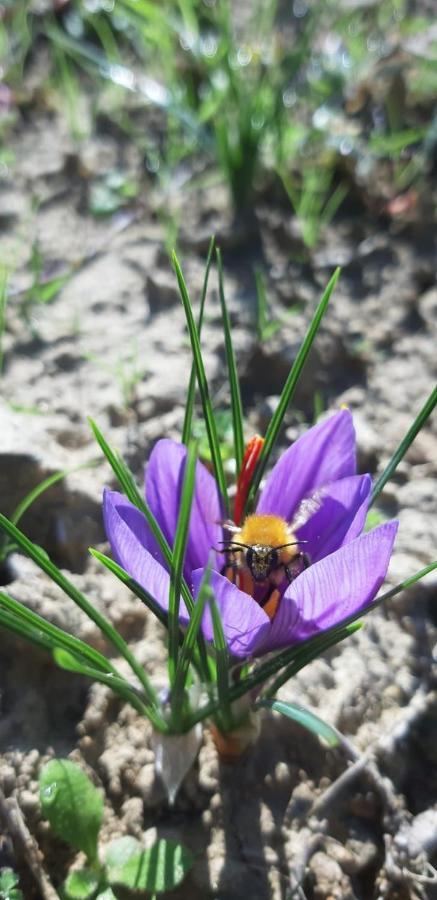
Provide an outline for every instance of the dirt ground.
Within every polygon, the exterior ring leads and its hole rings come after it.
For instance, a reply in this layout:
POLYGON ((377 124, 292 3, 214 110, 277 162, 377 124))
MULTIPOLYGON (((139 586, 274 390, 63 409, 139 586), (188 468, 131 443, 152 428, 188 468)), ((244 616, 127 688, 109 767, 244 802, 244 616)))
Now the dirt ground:
MULTIPOLYGON (((437 862, 437 698, 431 660, 435 639, 437 582, 434 574, 366 619, 363 630, 310 666, 282 689, 281 696, 306 704, 338 728, 371 760, 331 796, 328 788, 348 767, 344 751, 327 749, 288 720, 266 714, 257 745, 236 765, 220 763, 207 729, 196 764, 187 777, 171 810, 154 771, 150 726, 104 688, 58 670, 46 655, 1 631, 0 718, 1 783, 6 798, 15 797, 56 888, 65 876, 72 858, 40 819, 36 781, 42 762, 51 755, 68 756, 84 765, 106 792, 104 839, 120 834, 177 836, 196 854, 196 864, 174 898, 284 900, 288 897, 401 900, 437 896, 430 864, 437 862)), ((0 494, 2 511, 9 514, 30 488, 57 469, 78 466, 99 457, 86 417, 91 415, 141 479, 153 443, 161 436, 179 438, 190 365, 189 347, 175 279, 164 247, 167 236, 157 184, 143 172, 140 199, 109 219, 92 217, 88 204, 91 181, 116 165, 138 177, 142 161, 127 139, 99 123, 93 136, 76 146, 59 114, 36 102, 21 110, 9 142, 15 157, 14 172, 0 181, 0 221, 3 258, 10 257, 12 295, 7 306, 0 414, 0 494), (31 278, 30 249, 37 239, 47 277, 71 269, 71 276, 52 303, 22 305, 31 278)), ((178 243, 183 267, 193 298, 200 296, 208 238, 214 232, 223 251, 227 292, 247 414, 247 433, 263 432, 318 299, 335 266, 342 265, 342 275, 286 421, 282 449, 313 421, 315 395, 327 412, 345 403, 354 411, 361 471, 380 472, 432 388, 436 366, 436 239, 425 198, 415 216, 393 219, 351 198, 312 256, 306 256, 289 209, 268 190, 260 195, 251 223, 233 223, 224 189, 215 187, 179 194, 181 229, 178 243), (253 265, 263 265, 272 315, 283 324, 265 344, 257 339, 253 265)), ((23 527, 115 623, 159 685, 165 681, 162 633, 145 609, 87 555, 90 544, 107 551, 101 516, 101 489, 114 481, 101 459, 93 469, 80 469, 45 494, 23 519, 23 527)), ((387 581, 392 586, 436 557, 437 425, 435 417, 419 435, 379 501, 380 515, 399 518, 400 530, 387 581)), ((105 651, 100 634, 30 561, 15 554, 2 574, 11 595, 105 651)), ((203 345, 216 404, 227 408, 223 339, 214 273, 209 294, 203 345)), ((20 870, 26 900, 42 897, 19 841, 6 848, 20 870)))

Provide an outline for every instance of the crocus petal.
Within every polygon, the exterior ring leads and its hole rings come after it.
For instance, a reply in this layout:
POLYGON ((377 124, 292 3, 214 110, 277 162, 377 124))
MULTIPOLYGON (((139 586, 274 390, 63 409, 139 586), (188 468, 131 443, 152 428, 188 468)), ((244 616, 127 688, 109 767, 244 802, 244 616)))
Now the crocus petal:
POLYGON ((323 488, 320 508, 309 518, 306 523, 297 530, 296 535, 302 543, 302 550, 307 553, 313 563, 332 553, 361 534, 366 518, 372 483, 370 475, 346 477, 323 488))
POLYGON ((290 523, 300 501, 327 483, 355 474, 356 470, 355 433, 350 410, 341 410, 328 419, 316 425, 298 439, 281 457, 273 469, 261 494, 257 509, 259 513, 279 515, 290 523))
MULTIPOLYGON (((224 632, 230 653, 235 656, 244 658, 253 655, 258 645, 264 641, 270 629, 270 620, 260 606, 247 594, 241 591, 225 577, 216 572, 212 572, 209 583, 214 595, 221 617, 224 632)), ((206 607, 202 624, 202 630, 207 640, 213 641, 213 628, 210 610, 206 607)), ((201 581, 205 570, 200 569, 192 573, 192 579, 195 597, 197 598, 201 581)))
MULTIPOLYGON (((169 574, 145 547, 150 536, 147 522, 143 514, 120 493, 105 490, 103 501, 103 514, 106 533, 109 540, 114 558, 129 574, 141 586, 150 593, 162 609, 168 610, 169 574)), ((181 599, 180 610, 180 620, 182 624, 186 624, 189 618, 185 605, 181 599)))
MULTIPOLYGON (((172 548, 174 540, 180 506, 187 447, 168 439, 162 439, 156 444, 151 454, 146 472, 146 499, 165 536, 172 548)), ((222 537, 222 529, 219 523, 223 518, 216 481, 202 463, 197 461, 195 483, 185 561, 184 574, 188 581, 193 570, 207 564, 212 548, 217 547, 222 537)))
POLYGON ((373 600, 386 574, 398 525, 396 520, 383 525, 345 545, 336 552, 309 567, 288 587, 282 599, 268 635, 262 646, 258 647, 257 652, 262 653, 300 642, 340 623, 351 615, 360 611, 373 600))

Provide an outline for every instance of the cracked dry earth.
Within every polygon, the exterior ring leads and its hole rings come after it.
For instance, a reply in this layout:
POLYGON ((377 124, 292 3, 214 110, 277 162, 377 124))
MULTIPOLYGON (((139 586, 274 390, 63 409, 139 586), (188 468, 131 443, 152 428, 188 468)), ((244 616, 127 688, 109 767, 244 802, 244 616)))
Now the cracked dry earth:
MULTIPOLYGON (((221 764, 207 730, 195 768, 187 776, 172 810, 155 775, 149 725, 105 689, 58 670, 47 656, 1 631, 0 781, 8 810, 16 800, 29 833, 39 844, 39 859, 56 889, 72 861, 67 847, 50 836, 38 810, 37 779, 42 762, 54 754, 77 760, 106 791, 103 840, 125 833, 150 841, 155 833, 180 839, 196 854, 196 864, 174 898, 283 900, 287 897, 402 900, 437 896, 432 866, 437 860, 437 698, 432 670, 436 617, 436 578, 431 576, 368 617, 361 632, 313 663, 281 690, 281 696, 306 704, 341 730, 355 750, 328 750, 288 720, 266 714, 257 745, 236 765, 221 764)), ((141 161, 122 138, 96 134, 75 149, 59 118, 37 109, 16 125, 11 145, 16 157, 13 178, 1 184, 2 257, 10 260, 12 294, 7 310, 1 408, 0 493, 2 510, 9 514, 27 491, 51 472, 99 459, 85 416, 95 417, 108 440, 120 450, 140 480, 151 446, 161 436, 179 437, 191 359, 178 294, 163 247, 165 233, 157 215, 156 187, 145 183, 138 206, 109 220, 94 220, 87 211, 88 182, 116 163, 137 174, 141 161), (23 310, 21 299, 30 279, 30 246, 36 237, 49 275, 71 265, 74 272, 53 302, 23 310), (140 373, 127 398, 123 386, 133 371, 140 373)), ((213 230, 222 237, 228 302, 248 418, 248 433, 263 431, 318 299, 335 265, 344 266, 341 278, 287 419, 281 441, 284 448, 312 421, 315 393, 328 411, 346 402, 355 414, 361 471, 380 472, 428 395, 435 378, 437 293, 434 236, 426 221, 395 225, 353 208, 329 230, 310 262, 299 262, 292 243, 288 211, 258 202, 256 236, 237 245, 224 195, 217 189, 186 197, 180 243, 183 266, 193 297, 199 297, 203 275, 205 241, 213 230), (256 339, 253 264, 264 265, 272 312, 283 324, 271 340, 261 345, 256 339)), ((162 633, 146 610, 87 555, 89 544, 106 550, 100 511, 101 489, 112 480, 105 462, 76 471, 45 494, 23 519, 23 528, 119 628, 159 686, 165 679, 162 633)), ((437 447, 435 418, 424 427, 379 501, 380 515, 400 518, 400 530, 388 580, 393 585, 434 559, 436 543, 437 447)), ((12 596, 106 652, 96 628, 27 559, 15 554, 2 574, 12 596)), ((222 337, 215 275, 211 280, 204 340, 206 362, 217 405, 227 407, 222 337)), ((7 848, 20 872, 26 898, 45 896, 29 866, 29 856, 17 835, 7 848)))

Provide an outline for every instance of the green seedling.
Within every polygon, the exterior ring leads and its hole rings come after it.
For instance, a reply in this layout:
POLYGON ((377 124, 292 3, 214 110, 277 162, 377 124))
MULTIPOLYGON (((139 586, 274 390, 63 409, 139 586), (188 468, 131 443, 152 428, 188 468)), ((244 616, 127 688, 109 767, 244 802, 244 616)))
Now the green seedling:
POLYGON ((44 766, 39 777, 40 799, 43 816, 48 820, 54 833, 77 851, 81 851, 86 856, 86 867, 71 870, 62 887, 62 900, 117 900, 120 890, 127 889, 137 895, 164 893, 174 889, 184 878, 194 863, 193 855, 181 844, 163 839, 158 840, 151 848, 145 849, 139 841, 129 835, 110 842, 106 847, 99 848, 99 836, 102 823, 104 804, 102 793, 79 767, 68 759, 53 759, 44 766))
POLYGON ((119 387, 123 406, 127 409, 131 408, 135 403, 136 399, 136 389, 139 384, 146 376, 148 371, 147 367, 140 363, 139 358, 139 352, 137 346, 133 343, 128 352, 121 356, 112 364, 108 364, 100 357, 91 353, 87 353, 83 354, 84 359, 88 360, 99 367, 99 369, 114 377, 119 387))
POLYGON ((19 878, 12 868, 5 867, 0 869, 0 900, 24 900, 22 892, 19 887, 19 878))
POLYGON ((89 201, 89 210, 94 216, 99 217, 111 215, 136 198, 138 193, 138 187, 126 174, 119 170, 114 169, 110 171, 103 177, 94 183, 91 187, 89 201))
MULTIPOLYGON (((38 500, 38 498, 53 486, 64 479, 69 475, 81 469, 96 465, 96 461, 88 463, 57 472, 49 476, 33 488, 19 503, 11 515, 10 520, 16 527, 27 510, 38 500)), ((12 541, 8 541, 4 532, 0 537, 0 567, 4 562, 8 555, 17 549, 17 545, 12 541)))

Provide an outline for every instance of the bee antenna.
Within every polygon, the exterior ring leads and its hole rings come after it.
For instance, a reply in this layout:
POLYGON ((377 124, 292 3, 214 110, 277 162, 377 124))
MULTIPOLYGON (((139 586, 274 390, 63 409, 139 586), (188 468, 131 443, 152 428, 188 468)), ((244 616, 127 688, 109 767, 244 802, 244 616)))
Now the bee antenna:
POLYGON ((278 547, 273 548, 277 550, 283 549, 290 546, 295 546, 304 543, 308 543, 308 541, 306 540, 298 540, 300 541, 295 541, 287 543, 278 547))
POLYGON ((228 549, 234 548, 249 549, 251 548, 247 545, 239 542, 233 541, 220 541, 219 543, 226 545, 228 549))

